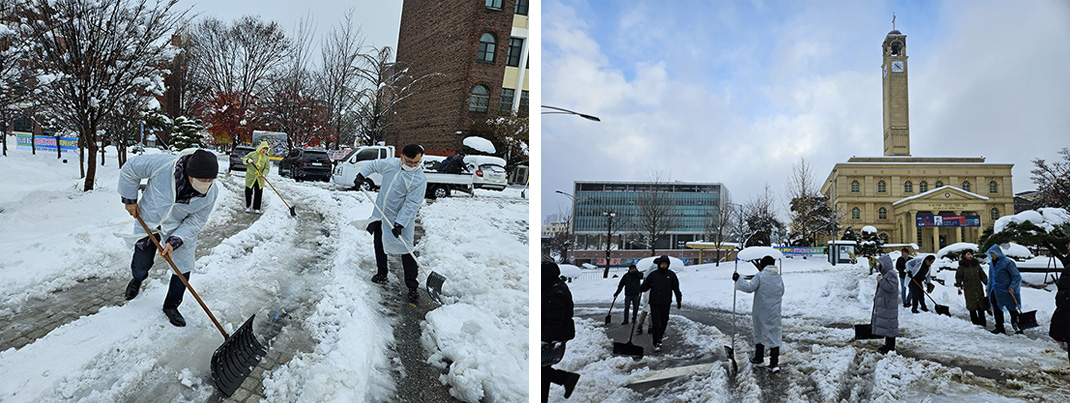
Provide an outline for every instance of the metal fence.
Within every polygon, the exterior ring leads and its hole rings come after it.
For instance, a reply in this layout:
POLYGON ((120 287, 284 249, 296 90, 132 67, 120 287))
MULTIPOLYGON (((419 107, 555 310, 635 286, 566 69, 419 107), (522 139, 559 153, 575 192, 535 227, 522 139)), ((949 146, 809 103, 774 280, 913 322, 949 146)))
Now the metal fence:
MULTIPOLYGON (((585 280, 589 280, 602 278, 604 272, 604 268, 595 270, 591 269, 585 269, 581 271, 580 279, 585 280)), ((628 272, 628 267, 618 268, 612 268, 611 266, 609 273, 609 278, 618 277, 628 272)))

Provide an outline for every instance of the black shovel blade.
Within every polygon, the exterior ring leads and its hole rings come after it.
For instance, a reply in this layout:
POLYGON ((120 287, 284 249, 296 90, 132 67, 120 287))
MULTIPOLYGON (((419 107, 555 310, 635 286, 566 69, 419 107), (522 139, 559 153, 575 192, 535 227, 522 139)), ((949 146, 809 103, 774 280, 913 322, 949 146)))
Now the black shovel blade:
POLYGON ((613 354, 616 355, 632 356, 638 358, 642 358, 644 354, 644 350, 642 346, 635 345, 629 342, 625 343, 614 342, 613 347, 613 354))
POLYGON ((426 281, 426 288, 428 293, 430 297, 440 304, 441 304, 441 289, 443 284, 446 279, 443 275, 437 273, 432 271, 429 275, 426 281))
POLYGON ((864 324, 860 325, 854 325, 855 335, 855 339, 858 340, 876 339, 881 337, 872 334, 872 328, 871 324, 864 324))
POLYGON ((950 317, 951 315, 949 309, 949 307, 945 305, 935 304, 935 310, 937 314, 945 315, 950 317))
POLYGON ((258 342, 252 330, 252 326, 255 315, 253 315, 236 331, 232 333, 214 353, 211 362, 211 376, 216 387, 227 397, 231 396, 240 386, 245 379, 266 353, 267 349, 258 342))
POLYGON ((724 346, 725 353, 731 364, 731 373, 734 374, 738 372, 738 368, 736 360, 734 356, 734 348, 731 346, 724 346))
POLYGON ((289 209, 289 211, 292 217, 297 217, 296 209, 295 211, 296 206, 291 206, 289 209))
POLYGON ((1019 329, 1027 329, 1032 328, 1040 326, 1039 325, 1036 320, 1036 311, 1023 312, 1019 316, 1019 321, 1018 323, 1019 329))
POLYGON ((612 322, 611 313, 608 313, 605 319, 605 324, 608 325, 612 322))

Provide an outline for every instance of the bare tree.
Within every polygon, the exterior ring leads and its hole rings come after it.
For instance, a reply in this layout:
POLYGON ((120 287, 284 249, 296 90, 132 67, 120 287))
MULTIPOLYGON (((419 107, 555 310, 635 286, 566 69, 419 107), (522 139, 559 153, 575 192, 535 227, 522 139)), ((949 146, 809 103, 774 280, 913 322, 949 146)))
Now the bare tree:
POLYGON ((1034 203, 1034 208, 1045 207, 1054 207, 1066 209, 1070 209, 1070 148, 1063 147, 1058 153, 1062 156, 1061 161, 1057 160, 1050 163, 1038 158, 1033 160, 1034 168, 1031 172, 1031 178, 1037 186, 1038 197, 1034 203))
POLYGON ((34 87, 39 84, 47 84, 33 78, 30 70, 25 60, 30 56, 30 48, 33 42, 28 27, 23 27, 18 19, 18 15, 23 12, 20 8, 26 0, 0 0, 0 142, 2 142, 2 155, 6 156, 7 146, 7 128, 11 121, 15 117, 30 104, 34 93, 34 87))
POLYGON ((743 207, 743 214, 748 226, 753 234, 749 241, 745 240, 744 247, 749 246, 771 246, 773 232, 780 229, 782 226, 777 219, 775 208, 775 197, 770 187, 766 183, 763 193, 749 200, 743 207))
POLYGON ((672 185, 665 180, 660 172, 653 172, 650 177, 650 184, 646 191, 640 191, 636 201, 637 213, 634 218, 634 229, 641 234, 643 240, 650 248, 652 257, 656 254, 657 241, 665 236, 667 232, 677 228, 679 224, 679 218, 670 195, 672 185))
POLYGON ((788 206, 791 220, 790 227, 790 235, 792 246, 812 246, 815 242, 817 234, 827 232, 827 225, 828 207, 827 198, 819 193, 816 188, 816 183, 811 166, 806 159, 802 159, 794 166, 787 186, 788 206))
POLYGON ((551 235, 549 248, 552 253, 556 252, 560 257, 560 263, 568 263, 568 253, 573 244, 571 227, 572 225, 572 213, 570 209, 568 213, 563 213, 559 212, 558 215, 565 225, 564 229, 551 235))
POLYGON ((327 124, 327 111, 316 97, 313 88, 313 77, 308 67, 312 42, 315 37, 312 18, 307 16, 297 26, 289 52, 290 58, 277 72, 272 78, 265 101, 260 109, 263 113, 261 123, 287 133, 287 140, 289 148, 302 147, 307 145, 324 146, 325 138, 329 136, 327 124))
POLYGON ((721 258, 721 247, 730 235, 731 230, 730 228, 731 220, 735 212, 735 205, 731 203, 731 198, 726 193, 722 193, 722 199, 720 205, 709 211, 704 222, 704 229, 707 236, 707 240, 712 240, 715 244, 717 256, 716 266, 719 266, 721 258))
POLYGON ((341 143, 354 144, 355 125, 352 121, 356 114, 362 80, 361 72, 362 52, 364 36, 354 20, 355 9, 348 9, 337 26, 332 29, 323 43, 321 52, 322 60, 322 70, 316 77, 318 93, 326 108, 329 125, 338 136, 334 148, 339 148, 341 143))
POLYGON ((33 40, 39 45, 32 48, 30 59, 40 74, 50 74, 58 77, 49 87, 50 95, 46 101, 52 114, 66 126, 75 129, 79 134, 80 141, 88 151, 84 190, 92 190, 94 185, 99 134, 104 119, 118 108, 119 104, 130 97, 163 94, 163 77, 166 72, 163 68, 172 60, 176 52, 167 39, 183 21, 186 13, 173 11, 177 0, 148 5, 148 0, 59 0, 34 2, 29 4, 33 40))
POLYGON ((393 123, 390 118, 396 105, 432 83, 433 79, 444 76, 440 73, 433 73, 417 76, 412 75, 408 67, 394 62, 393 50, 389 47, 373 48, 369 52, 361 54, 363 65, 359 73, 367 86, 360 93, 360 106, 357 114, 359 122, 358 142, 365 145, 371 145, 384 140, 388 127, 393 123))

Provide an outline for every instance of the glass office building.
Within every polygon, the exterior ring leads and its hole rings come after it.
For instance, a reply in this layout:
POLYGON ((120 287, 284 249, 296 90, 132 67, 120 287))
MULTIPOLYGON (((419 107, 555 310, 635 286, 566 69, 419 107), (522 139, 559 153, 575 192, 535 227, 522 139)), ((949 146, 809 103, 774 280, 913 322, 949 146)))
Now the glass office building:
POLYGON ((656 249, 683 249, 686 242, 703 240, 706 220, 720 209, 728 190, 720 183, 673 182, 656 184, 649 182, 575 182, 574 189, 575 202, 574 227, 579 250, 605 250, 605 238, 609 221, 606 212, 614 212, 613 243, 616 249, 650 249, 641 237, 643 232, 639 227, 639 208, 643 195, 657 190, 662 193, 661 199, 671 206, 670 214, 676 217, 676 225, 657 241, 656 249))

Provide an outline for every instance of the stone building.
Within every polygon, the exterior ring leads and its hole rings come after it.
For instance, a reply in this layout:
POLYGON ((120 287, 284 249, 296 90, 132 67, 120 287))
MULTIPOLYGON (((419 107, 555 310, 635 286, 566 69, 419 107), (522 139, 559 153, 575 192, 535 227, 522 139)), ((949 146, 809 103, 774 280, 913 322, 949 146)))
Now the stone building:
POLYGON ((857 230, 867 225, 873 226, 892 243, 917 244, 921 252, 936 252, 939 248, 958 242, 977 242, 982 232, 1001 216, 1014 213, 1014 196, 1010 163, 987 163, 984 157, 912 157, 909 144, 908 69, 905 35, 894 29, 886 37, 883 43, 882 82, 884 157, 852 157, 846 163, 837 163, 822 185, 821 192, 830 197, 834 206, 846 215, 841 225, 857 230))

